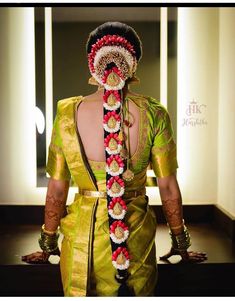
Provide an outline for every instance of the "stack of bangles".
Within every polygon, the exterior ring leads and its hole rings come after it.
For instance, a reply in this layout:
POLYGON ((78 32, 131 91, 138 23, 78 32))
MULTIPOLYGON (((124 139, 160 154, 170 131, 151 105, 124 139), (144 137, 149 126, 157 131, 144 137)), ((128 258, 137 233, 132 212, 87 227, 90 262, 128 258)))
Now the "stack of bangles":
POLYGON ((58 229, 55 231, 50 231, 45 229, 45 224, 43 224, 41 228, 41 234, 38 241, 39 243, 40 248, 45 252, 49 254, 53 254, 58 248, 58 240, 59 236, 58 229))
MULTIPOLYGON (((184 219, 183 222, 180 226, 176 227, 171 227, 171 229, 170 228, 169 232, 172 242, 172 246, 175 250, 179 251, 183 251, 188 249, 191 245, 191 240, 190 235, 187 228, 184 223, 184 219), (170 230, 176 229, 178 229, 182 227, 183 225, 183 233, 181 234, 177 234, 177 235, 171 232, 173 231, 170 230)), ((168 222, 167 225, 169 226, 168 222)))

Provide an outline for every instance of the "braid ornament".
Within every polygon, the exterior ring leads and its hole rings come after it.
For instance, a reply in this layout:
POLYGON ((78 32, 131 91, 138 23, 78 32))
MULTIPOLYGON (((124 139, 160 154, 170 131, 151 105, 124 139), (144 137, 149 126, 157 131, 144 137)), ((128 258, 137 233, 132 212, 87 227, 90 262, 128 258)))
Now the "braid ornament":
POLYGON ((112 264, 117 269, 116 280, 121 284, 118 291, 118 296, 133 296, 134 294, 126 284, 129 274, 128 269, 131 257, 128 250, 127 241, 129 234, 129 230, 124 220, 127 210, 126 202, 123 198, 125 191, 125 180, 123 176, 127 165, 122 155, 124 149, 123 130, 123 115, 122 111, 123 99, 122 87, 123 88, 127 79, 132 76, 136 69, 137 63, 134 47, 123 37, 116 35, 105 35, 94 44, 93 43, 91 51, 88 55, 88 62, 90 71, 93 77, 104 87, 103 104, 103 117, 104 139, 104 145, 106 161, 106 177, 107 205, 109 221, 109 230, 112 253, 112 264))

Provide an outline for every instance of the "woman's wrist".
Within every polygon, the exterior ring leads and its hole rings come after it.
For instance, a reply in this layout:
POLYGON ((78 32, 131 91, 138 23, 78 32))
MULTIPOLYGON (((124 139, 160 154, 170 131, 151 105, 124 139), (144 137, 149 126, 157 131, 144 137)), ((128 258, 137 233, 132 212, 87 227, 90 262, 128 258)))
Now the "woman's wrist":
POLYGON ((168 223, 167 222, 167 226, 168 226, 170 230, 173 235, 178 235, 183 233, 184 231, 184 218, 181 223, 179 225, 173 226, 168 223))
POLYGON ((179 234, 173 233, 172 230, 169 230, 169 232, 172 242, 172 246, 175 250, 180 251, 186 251, 191 245, 191 239, 190 235, 186 226, 184 224, 183 228, 183 232, 182 232, 179 234))
POLYGON ((58 244, 58 240, 59 236, 58 229, 55 231, 49 231, 45 229, 45 225, 42 225, 41 232, 41 234, 38 241, 39 241, 40 248, 42 249, 44 253, 55 255, 56 255, 59 253, 58 244))

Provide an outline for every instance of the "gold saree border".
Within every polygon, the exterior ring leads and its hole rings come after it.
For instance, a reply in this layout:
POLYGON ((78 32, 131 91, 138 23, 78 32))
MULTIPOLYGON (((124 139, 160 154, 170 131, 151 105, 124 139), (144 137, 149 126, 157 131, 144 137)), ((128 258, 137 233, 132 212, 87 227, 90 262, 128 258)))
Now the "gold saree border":
MULTIPOLYGON (((97 198, 86 197, 82 196, 79 201, 79 208, 75 208, 80 211, 77 216, 78 222, 76 226, 77 229, 73 244, 73 249, 71 279, 71 283, 69 284, 68 293, 71 296, 86 296, 88 287, 87 288, 91 268, 89 259, 91 255, 92 248, 91 244, 92 240, 92 232, 94 221, 94 209, 97 203, 97 198)), ((80 183, 80 185, 83 189, 92 190, 98 190, 88 169, 86 160, 76 127, 75 118, 76 108, 82 100, 84 96, 79 96, 63 100, 58 102, 59 124, 63 150, 70 172, 76 183, 80 183)), ((76 193, 75 199, 79 196, 76 193)))

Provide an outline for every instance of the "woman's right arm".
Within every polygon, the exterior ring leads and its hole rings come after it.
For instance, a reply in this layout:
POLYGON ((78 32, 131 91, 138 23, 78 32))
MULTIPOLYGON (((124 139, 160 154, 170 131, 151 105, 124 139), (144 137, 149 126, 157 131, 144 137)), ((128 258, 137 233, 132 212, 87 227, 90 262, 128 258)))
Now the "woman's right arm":
POLYGON ((67 197, 69 188, 69 181, 65 180, 56 180, 52 178, 50 178, 48 184, 45 207, 45 213, 44 217, 45 229, 49 231, 56 231, 57 227, 59 226, 60 220, 64 215, 65 214, 67 197))
MULTIPOLYGON (((65 215, 66 211, 66 204, 69 187, 69 180, 57 180, 50 178, 48 182, 47 195, 46 194, 45 209, 44 218, 45 230, 49 231, 54 232, 56 231, 60 223, 60 219, 65 215)), ((51 255, 44 251, 39 251, 28 255, 22 256, 22 260, 28 263, 41 263, 48 262, 48 258, 51 255)), ((60 255, 59 248, 55 253, 55 255, 60 255)))

